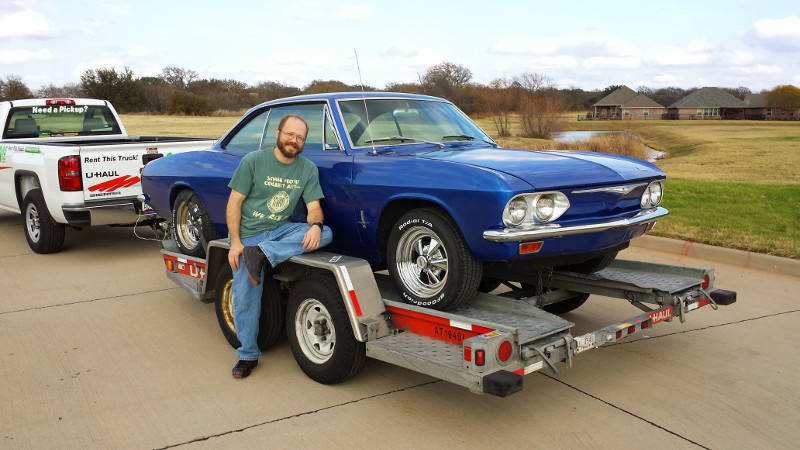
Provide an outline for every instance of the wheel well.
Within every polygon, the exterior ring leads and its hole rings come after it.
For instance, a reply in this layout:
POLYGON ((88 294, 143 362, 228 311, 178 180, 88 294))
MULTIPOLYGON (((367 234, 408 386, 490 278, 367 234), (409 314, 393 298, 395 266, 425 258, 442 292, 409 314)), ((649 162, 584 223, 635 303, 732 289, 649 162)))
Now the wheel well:
POLYGON ((378 235, 379 248, 381 253, 381 261, 385 264, 386 260, 386 256, 385 252, 391 230, 394 223, 404 214, 412 210, 423 208, 435 208, 455 222, 451 215, 440 205, 432 201, 417 199, 400 199, 391 202, 385 206, 380 218, 377 231, 378 235))
POLYGON ((178 195, 185 190, 192 190, 191 187, 184 185, 176 185, 170 193, 169 204, 170 211, 172 211, 174 206, 175 201, 178 195))
POLYGON ((40 188, 40 185, 38 177, 35 173, 27 171, 20 171, 15 174, 14 182, 15 180, 15 188, 18 205, 21 211, 24 197, 30 190, 40 188))

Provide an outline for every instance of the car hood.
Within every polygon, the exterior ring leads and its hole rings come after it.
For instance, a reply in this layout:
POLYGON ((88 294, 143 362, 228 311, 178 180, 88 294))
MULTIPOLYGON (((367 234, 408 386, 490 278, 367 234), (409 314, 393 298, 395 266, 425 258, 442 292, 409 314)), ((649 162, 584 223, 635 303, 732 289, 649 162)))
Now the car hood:
POLYGON ((615 155, 574 151, 536 151, 494 148, 453 150, 443 150, 419 154, 421 158, 444 161, 486 168, 512 175, 525 181, 538 190, 544 190, 593 185, 603 185, 663 177, 664 173, 654 165, 638 159, 615 155))

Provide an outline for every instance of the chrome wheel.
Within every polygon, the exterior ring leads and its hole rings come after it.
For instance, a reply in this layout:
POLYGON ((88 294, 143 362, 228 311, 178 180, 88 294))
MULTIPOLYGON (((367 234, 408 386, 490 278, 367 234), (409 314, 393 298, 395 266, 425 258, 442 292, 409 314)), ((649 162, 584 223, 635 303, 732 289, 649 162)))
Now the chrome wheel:
POLYGON ((328 361, 334 353, 336 342, 336 332, 333 320, 327 308, 318 300, 311 298, 302 301, 296 312, 294 328, 300 349, 308 360, 316 364, 322 364, 328 361))
POLYGON ((31 241, 35 243, 38 243, 41 237, 40 217, 36 206, 32 203, 27 205, 25 212, 25 221, 26 231, 31 241))
POLYGON ((446 284, 448 273, 448 255, 439 236, 428 228, 418 226, 406 230, 400 238, 396 250, 396 263, 399 275, 403 283, 411 293, 419 297, 426 298, 433 297, 440 293, 446 284))
POLYGON ((202 218, 202 214, 197 203, 190 201, 186 201, 179 204, 176 210, 176 220, 175 225, 177 237, 185 248, 190 249, 196 248, 200 243, 200 233, 203 225, 202 218))

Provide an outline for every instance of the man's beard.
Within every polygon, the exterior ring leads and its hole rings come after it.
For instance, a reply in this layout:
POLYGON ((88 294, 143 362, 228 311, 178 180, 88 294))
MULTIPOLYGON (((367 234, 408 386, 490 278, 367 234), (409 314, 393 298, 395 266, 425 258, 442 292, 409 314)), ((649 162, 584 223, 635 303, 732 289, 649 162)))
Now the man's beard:
POLYGON ((290 159, 294 158, 302 152, 302 148, 295 143, 290 144, 286 142, 279 139, 277 143, 277 147, 283 156, 290 159))

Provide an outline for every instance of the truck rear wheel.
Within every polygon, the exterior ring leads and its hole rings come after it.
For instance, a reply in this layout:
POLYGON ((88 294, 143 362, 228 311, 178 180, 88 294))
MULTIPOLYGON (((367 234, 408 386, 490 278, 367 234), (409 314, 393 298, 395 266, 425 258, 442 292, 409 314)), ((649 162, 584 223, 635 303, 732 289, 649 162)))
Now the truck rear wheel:
POLYGON ((180 192, 176 198, 173 208, 173 221, 176 242, 181 252, 187 255, 201 258, 205 256, 205 243, 220 237, 208 216, 205 208, 196 193, 187 189, 180 192))
POLYGON ((52 220, 48 210, 43 196, 41 190, 37 189, 33 189, 26 194, 23 202, 24 224, 26 238, 30 247, 34 252, 42 254, 53 253, 60 251, 63 247, 65 232, 65 225, 57 223, 52 220))
MULTIPOLYGON (((273 346, 279 337, 283 327, 283 301, 281 292, 277 282, 271 278, 266 278, 264 284, 264 288, 261 301, 261 314, 259 322, 259 330, 257 341, 259 348, 263 351, 273 346)), ((233 314, 232 270, 228 264, 223 264, 216 279, 215 288, 215 308, 218 321, 223 334, 231 346, 238 349, 241 345, 236 333, 233 314)))
POLYGON ((335 281, 328 277, 314 276, 298 282, 291 290, 286 311, 286 323, 288 340, 293 354, 299 366, 308 377, 322 384, 335 384, 343 382, 360 372, 366 360, 366 345, 356 339, 339 289, 335 281))

